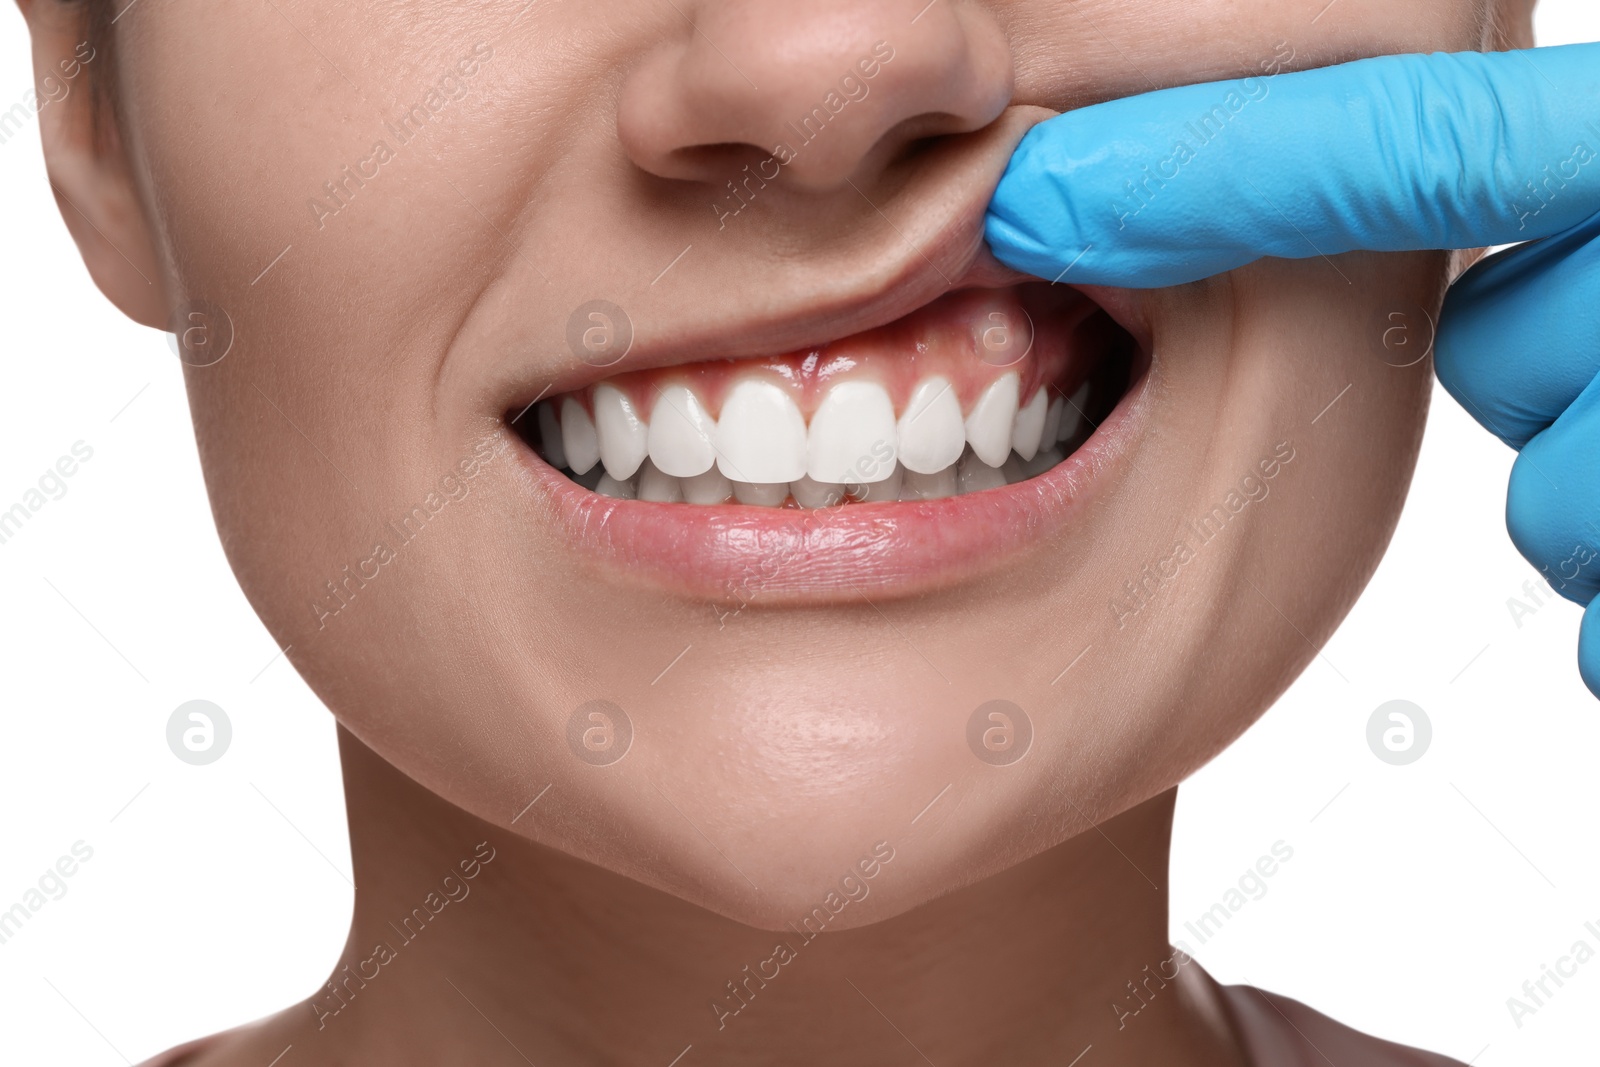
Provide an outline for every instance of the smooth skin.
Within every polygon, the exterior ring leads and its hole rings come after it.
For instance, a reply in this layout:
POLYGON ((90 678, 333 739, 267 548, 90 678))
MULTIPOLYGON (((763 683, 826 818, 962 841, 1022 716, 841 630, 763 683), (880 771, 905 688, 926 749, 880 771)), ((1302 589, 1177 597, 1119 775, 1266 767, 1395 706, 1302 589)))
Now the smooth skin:
MULTIPOLYGON (((1120 453, 1095 480, 1076 521, 984 575, 912 597, 729 609, 592 567, 534 488, 503 419, 511 400, 594 380, 564 341, 569 313, 598 294, 623 306, 659 359, 758 356, 882 324, 962 280, 1018 281, 982 251, 983 208, 1025 131, 1050 115, 1159 88, 1375 55, 1530 44, 1530 4, 1465 0, 1343 0, 1327 12, 1274 0, 637 1, 225 4, 144 0, 122 15, 100 67, 115 104, 99 126, 84 92, 40 112, 45 155, 64 218, 97 285, 137 322, 165 329, 175 308, 200 298, 227 309, 237 340, 226 359, 184 373, 217 530, 246 596, 339 723, 357 893, 351 939, 336 978, 485 840, 495 851, 470 890, 328 1020, 327 991, 207 1046, 197 1064, 334 1063, 614 1063, 751 1064, 1068 1063, 1091 1043, 1095 1065, 1244 1063, 1238 1040, 1205 1004, 1174 986, 1125 1026, 1113 1007, 1135 977, 1169 959, 1165 870, 1176 784, 1241 734, 1300 672, 1353 604, 1387 546, 1411 477, 1432 382, 1425 365, 1397 369, 1374 353, 1373 323, 1394 306, 1436 310, 1454 273, 1445 252, 1369 254, 1255 263, 1190 285, 1091 292, 1152 355, 1120 453), (726 179, 881 39, 897 51, 845 123, 724 230, 712 208, 726 179), (722 1027, 710 1004, 882 841, 895 858, 753 1005, 722 1027), (335 577, 485 441, 493 456, 417 539, 329 621, 310 609, 335 577), (1137 612, 1116 609, 1126 585, 1172 552, 1174 536, 1287 446, 1294 456, 1256 500, 1137 612), (1006 768, 980 762, 965 742, 972 710, 999 697, 1026 708, 1037 728, 1027 758, 1006 768), (568 718, 596 697, 624 706, 635 730, 626 759, 597 768, 568 749, 568 718), (475 72, 404 145, 387 129, 471 55, 475 72), (307 207, 383 138, 394 155, 335 212, 307 207)), ((76 5, 24 0, 40 79, 82 42, 76 5)))

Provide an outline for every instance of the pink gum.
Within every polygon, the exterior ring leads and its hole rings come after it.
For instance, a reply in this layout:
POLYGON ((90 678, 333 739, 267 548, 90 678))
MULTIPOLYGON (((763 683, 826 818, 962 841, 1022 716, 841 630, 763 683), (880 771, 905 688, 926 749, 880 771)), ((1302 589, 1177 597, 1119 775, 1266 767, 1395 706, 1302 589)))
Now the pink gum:
MULTIPOLYGON (((886 387, 898 415, 907 409, 912 392, 920 382, 939 375, 950 382, 965 413, 991 383, 1009 373, 1020 375, 1020 401, 1026 404, 1040 387, 1054 381, 1068 394, 1091 373, 1105 352, 1103 317, 1098 306, 1074 291, 1060 288, 1046 298, 1025 300, 1013 289, 969 290, 952 293, 898 321, 808 350, 770 357, 712 361, 618 374, 605 381, 627 394, 641 418, 649 418, 660 391, 672 383, 690 387, 714 418, 719 418, 724 397, 736 382, 753 376, 785 387, 808 421, 833 383, 846 380, 871 380, 886 387)), ((575 394, 592 413, 592 386, 575 394)))

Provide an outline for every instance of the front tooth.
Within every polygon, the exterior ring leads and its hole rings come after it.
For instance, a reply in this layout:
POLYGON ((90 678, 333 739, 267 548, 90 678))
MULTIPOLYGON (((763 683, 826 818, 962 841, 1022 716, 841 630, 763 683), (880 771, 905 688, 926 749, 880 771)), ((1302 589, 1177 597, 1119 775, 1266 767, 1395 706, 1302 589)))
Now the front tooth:
POLYGON ((1015 484, 1024 480, 1028 477, 1027 470, 1028 462, 1019 455, 1014 453, 1007 458, 1001 469, 1007 484, 1015 484))
POLYGON ((967 451, 958 464, 957 473, 958 493, 962 495, 1005 486, 1007 482, 1004 474, 999 467, 985 463, 974 451, 967 451))
POLYGON ((1064 406, 1063 414, 1056 441, 1068 441, 1075 437, 1087 420, 1084 411, 1084 405, 1088 402, 1089 382, 1083 382, 1078 388, 1064 406))
POLYGON ((635 499, 636 491, 632 480, 620 480, 613 477, 608 473, 604 473, 600 478, 594 491, 601 495, 622 499, 635 499))
POLYGON ((903 480, 904 468, 897 463, 892 467, 890 477, 871 483, 850 483, 847 487, 852 497, 862 502, 894 501, 898 499, 903 480))
POLYGON ((1066 401, 1060 396, 1056 396, 1049 404, 1041 437, 1041 447, 1049 447, 1059 440, 1059 431, 1066 401))
POLYGON ((674 384, 662 389, 651 412, 648 433, 648 451, 651 461, 664 472, 675 477, 690 477, 702 474, 712 468, 715 458, 714 443, 716 424, 694 393, 684 385, 674 384))
POLYGON ((724 402, 717 424, 717 465, 724 475, 737 482, 779 484, 783 487, 807 474, 807 427, 799 408, 782 387, 772 383, 751 378, 735 385, 724 402))
POLYGON ((789 483, 750 483, 734 480, 732 483, 734 496, 742 504, 773 507, 782 505, 790 494, 789 483))
POLYGON ((1020 408, 1013 428, 1012 449, 1024 460, 1031 460, 1039 449, 1047 416, 1048 400, 1045 388, 1041 386, 1027 404, 1020 408))
POLYGON ((612 386, 601 384, 594 389, 593 402, 601 458, 608 474, 619 481, 632 478, 648 452, 648 426, 639 418, 632 402, 623 392, 612 386))
POLYGON ((933 500, 957 495, 957 468, 954 463, 941 470, 930 474, 907 470, 904 475, 899 500, 933 500))
POLYGON ((536 418, 545 459, 551 466, 559 469, 568 466, 559 423, 552 402, 542 402, 537 405, 536 418))
POLYGON ((589 472, 600 459, 600 449, 595 425, 586 411, 576 398, 569 396, 563 400, 560 416, 562 445, 570 469, 580 475, 589 472))
POLYGON ((943 377, 933 377, 920 383, 913 392, 905 413, 896 427, 899 460, 909 473, 935 474, 956 463, 965 445, 965 430, 959 401, 951 384, 943 377))
POLYGON ((660 470, 651 459, 646 459, 640 469, 638 477, 638 499, 642 501, 674 503, 683 501, 683 493, 679 479, 660 470))
POLYGON ((811 418, 808 439, 807 475, 817 482, 850 482, 862 484, 887 480, 893 473, 896 457, 896 427, 892 402, 885 388, 874 382, 842 382, 831 388, 811 418))
POLYGON ((707 505, 723 504, 733 495, 733 484, 714 467, 702 474, 681 479, 680 484, 685 501, 690 504, 707 505))
POLYGON ((845 486, 839 483, 819 482, 808 476, 790 483, 789 488, 797 503, 800 507, 809 509, 833 506, 841 502, 845 495, 845 486))
POLYGON ((1017 416, 1019 395, 1019 377, 1014 373, 1009 373, 992 383, 983 393, 965 420, 965 433, 968 444, 979 459, 992 468, 999 468, 1011 450, 1014 424, 1017 416))

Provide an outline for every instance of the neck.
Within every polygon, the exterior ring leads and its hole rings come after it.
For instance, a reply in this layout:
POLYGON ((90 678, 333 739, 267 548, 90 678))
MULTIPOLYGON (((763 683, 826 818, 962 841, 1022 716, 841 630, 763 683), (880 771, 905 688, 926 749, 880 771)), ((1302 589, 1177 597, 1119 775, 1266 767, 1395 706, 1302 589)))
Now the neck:
POLYGON ((1166 870, 1174 792, 1169 792, 1012 869, 884 922, 838 933, 755 930, 538 845, 470 816, 408 779, 341 730, 357 895, 351 938, 328 986, 276 1021, 315 1062, 635 1063, 683 1066, 784 1063, 894 1064, 1069 1063, 1093 1045, 1093 1064, 1240 1064, 1240 1053, 1167 940, 1166 870))

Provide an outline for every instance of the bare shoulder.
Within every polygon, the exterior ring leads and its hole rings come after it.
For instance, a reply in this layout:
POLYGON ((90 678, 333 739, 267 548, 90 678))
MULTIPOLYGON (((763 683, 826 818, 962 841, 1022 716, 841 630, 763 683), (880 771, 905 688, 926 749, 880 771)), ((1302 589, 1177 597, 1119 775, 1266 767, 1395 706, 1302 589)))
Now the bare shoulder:
MULTIPOLYGON (((289 1015, 294 1009, 239 1027, 185 1043, 146 1061, 137 1067, 234 1067, 245 1063, 256 1067, 288 1067, 291 1058, 288 1054, 296 1043, 304 1043, 304 1036, 292 1032, 296 1029, 290 1022, 289 1015)), ((298 1059, 299 1067, 304 1067, 305 1059, 298 1059)))
POLYGON ((1241 1039, 1255 1063, 1287 1067, 1310 1067, 1331 1062, 1352 1067, 1465 1067, 1458 1060, 1363 1034, 1289 997, 1246 986, 1222 986, 1220 992, 1241 1039))

